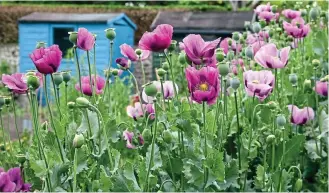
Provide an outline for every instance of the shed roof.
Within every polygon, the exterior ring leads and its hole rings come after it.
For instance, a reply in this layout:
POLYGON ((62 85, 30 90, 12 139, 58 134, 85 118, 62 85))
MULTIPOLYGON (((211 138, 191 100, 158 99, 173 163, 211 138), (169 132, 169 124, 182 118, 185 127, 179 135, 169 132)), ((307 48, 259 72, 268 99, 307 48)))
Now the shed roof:
POLYGON ((132 27, 136 29, 137 28, 135 24, 123 13, 83 13, 85 14, 77 13, 60 13, 40 12, 35 12, 28 15, 22 17, 17 21, 22 22, 35 23, 39 22, 58 23, 107 23, 115 21, 124 18, 132 27))
POLYGON ((204 32, 207 33, 211 32, 216 33, 230 32, 242 30, 244 29, 244 21, 252 21, 254 13, 251 11, 227 12, 229 11, 223 12, 178 12, 166 11, 162 11, 158 13, 151 26, 151 29, 154 29, 157 25, 162 24, 169 24, 173 26, 175 33, 200 33, 204 32))

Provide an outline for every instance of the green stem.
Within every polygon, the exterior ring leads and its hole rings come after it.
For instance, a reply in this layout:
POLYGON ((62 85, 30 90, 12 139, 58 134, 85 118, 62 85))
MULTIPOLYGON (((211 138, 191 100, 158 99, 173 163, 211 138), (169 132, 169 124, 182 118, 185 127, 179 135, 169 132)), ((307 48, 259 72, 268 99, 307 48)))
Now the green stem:
POLYGON ((78 154, 77 148, 75 148, 74 159, 73 174, 73 192, 76 192, 77 188, 77 170, 76 172, 77 168, 77 155, 78 157, 77 152, 78 154))
MULTIPOLYGON (((139 101, 141 105, 143 104, 141 98, 139 89, 137 80, 133 74, 129 69, 126 70, 129 72, 133 79, 135 83, 137 94, 139 98, 139 101)), ((143 107, 142 109, 143 115, 145 115, 145 111, 143 107)), ((155 103, 154 105, 156 106, 155 103)))
POLYGON ((141 65, 142 74, 143 76, 143 85, 146 84, 146 78, 145 74, 144 65, 142 61, 140 55, 139 57, 139 61, 141 65))
POLYGON ((88 129, 87 135, 89 140, 90 139, 92 148, 92 152, 93 150, 95 154, 96 149, 95 151, 95 146, 93 138, 92 140, 93 133, 92 133, 90 121, 87 109, 85 111, 84 109, 84 113, 87 121, 88 129))
MULTIPOLYGON (((238 153, 239 167, 239 171, 241 171, 241 142, 240 135, 241 133, 239 125, 239 115, 238 108, 237 95, 235 90, 234 92, 235 106, 237 121, 237 132, 238 144, 237 149, 238 147, 238 153)), ((239 183, 240 185, 240 181, 241 177, 240 177, 239 178, 239 183)), ((240 175, 240 174, 239 172, 239 177, 240 175)))
MULTIPOLYGON (((203 123, 204 139, 204 153, 206 160, 207 158, 207 138, 206 123, 206 106, 205 102, 202 103, 203 115, 203 123)), ((205 182, 204 187, 205 187, 207 183, 208 170, 206 166, 204 166, 204 184, 205 182)))
POLYGON ((68 102, 67 95, 67 89, 68 85, 69 84, 65 83, 65 104, 66 106, 68 102))
POLYGON ((4 147, 5 151, 6 150, 7 142, 6 144, 7 139, 6 141, 6 136, 3 123, 2 112, 2 108, 0 108, 0 114, 1 126, 3 135, 4 147))
POLYGON ((57 109, 60 115, 60 118, 62 118, 62 114, 60 108, 59 102, 59 98, 56 96, 58 96, 56 91, 56 87, 54 81, 53 76, 54 75, 50 74, 52 82, 54 93, 56 103, 57 109))
POLYGON ((165 58, 166 56, 167 62, 168 62, 170 67, 170 71, 172 82, 174 89, 176 101, 178 101, 178 94, 177 89, 175 85, 176 85, 175 83, 173 71, 172 58, 172 53, 169 53, 169 57, 170 57, 169 59, 167 55, 164 51, 165 58))
POLYGON ((155 120, 154 125, 155 123, 154 130, 152 139, 151 150, 151 155, 148 167, 148 169, 146 177, 147 183, 146 181, 146 186, 144 189, 144 193, 145 191, 148 192, 149 190, 149 176, 153 161, 154 157, 154 147, 156 139, 157 129, 157 118, 158 120, 157 111, 157 107, 156 100, 154 100, 154 112, 155 120), (146 188, 146 191, 145 189, 146 188))
MULTIPOLYGON (((111 72, 112 61, 113 53, 113 45, 114 43, 111 39, 110 44, 110 52, 109 56, 110 55, 108 63, 108 71, 106 79, 105 88, 104 95, 105 97, 108 89, 108 93, 109 107, 109 113, 111 112, 110 97, 109 81, 111 74, 110 76, 111 72)), ((104 96, 103 100, 103 102, 105 98, 104 96)))
POLYGON ((12 94, 12 98, 13 108, 14 113, 15 127, 19 142, 20 148, 21 152, 23 147, 22 146, 22 145, 18 129, 17 122, 16 106, 15 104, 14 95, 15 94, 11 93, 12 94))
POLYGON ((79 61, 78 57, 77 48, 78 47, 74 46, 74 50, 76 61, 76 65, 78 76, 79 86, 80 90, 79 95, 82 96, 82 91, 83 93, 82 88, 81 75, 79 61))
POLYGON ((96 83, 97 81, 95 78, 93 82, 92 79, 92 70, 90 60, 89 52, 87 49, 87 59, 88 63, 89 77, 89 81, 91 90, 93 94, 92 95, 94 99, 95 104, 96 103, 96 99, 95 95, 96 95, 95 87, 94 85, 98 84, 96 83))
POLYGON ((165 104, 165 96, 164 91, 163 82, 162 78, 160 78, 161 90, 162 92, 163 104, 164 109, 166 109, 165 104))
POLYGON ((169 180, 165 180, 161 185, 159 191, 161 191, 163 186, 165 186, 163 185, 169 182, 172 183, 172 184, 175 188, 175 192, 177 190, 176 186, 174 182, 175 181, 169 180))

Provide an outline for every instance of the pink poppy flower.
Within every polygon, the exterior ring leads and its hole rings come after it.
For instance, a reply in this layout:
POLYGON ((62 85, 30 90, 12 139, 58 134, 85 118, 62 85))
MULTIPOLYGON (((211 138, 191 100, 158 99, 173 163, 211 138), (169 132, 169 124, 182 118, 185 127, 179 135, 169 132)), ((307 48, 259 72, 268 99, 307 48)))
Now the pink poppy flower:
POLYGON ((258 42, 253 42, 255 43, 251 44, 251 48, 252 46, 254 57, 256 54, 260 49, 262 47, 267 44, 265 43, 267 42, 261 41, 256 41, 258 42))
MULTIPOLYGON (((127 111, 127 115, 132 118, 136 121, 137 121, 137 119, 144 116, 143 111, 144 108, 145 113, 147 116, 155 113, 153 104, 142 104, 141 106, 140 102, 136 102, 132 105, 129 105, 126 110, 127 111)), ((150 119, 154 119, 154 115, 151 115, 150 118, 150 119)))
POLYGON ((293 105, 288 105, 288 109, 291 113, 291 123, 295 124, 296 125, 303 125, 307 123, 309 121, 314 119, 314 112, 312 108, 310 107, 304 107, 303 109, 299 109, 297 106, 293 105))
POLYGON ((52 45, 51 47, 45 48, 42 47, 34 50, 32 54, 29 55, 29 56, 35 65, 38 71, 43 74, 51 74, 57 71, 57 70, 60 65, 62 57, 62 53, 58 45, 52 45))
POLYGON ((134 149, 135 147, 133 144, 133 139, 134 133, 132 132, 127 131, 129 130, 125 130, 123 133, 124 140, 126 140, 126 147, 130 149, 134 149))
POLYGON ((258 18, 261 20, 265 20, 268 23, 273 20, 277 21, 279 18, 279 13, 274 13, 270 11, 263 11, 258 14, 258 18))
MULTIPOLYGON (((28 86, 27 86, 25 74, 19 73, 15 73, 11 75, 2 74, 2 82, 13 92, 17 94, 25 94, 28 90, 28 86)), ((40 84, 41 87, 43 81, 42 74, 38 72, 37 71, 36 76, 39 78, 40 84)))
POLYGON ((238 66, 240 66, 244 72, 245 70, 244 63, 243 59, 239 58, 240 59, 235 59, 231 61, 231 70, 234 75, 238 75, 238 66))
POLYGON ((294 10, 290 9, 286 9, 282 11, 282 14, 288 19, 294 19, 301 16, 301 12, 299 11, 294 10))
POLYGON ((283 21, 283 27, 285 31, 288 35, 290 35, 295 38, 303 38, 307 36, 310 30, 310 26, 309 24, 305 24, 305 21, 300 17, 299 17, 292 20, 291 23, 289 23, 285 21, 283 21))
POLYGON ((93 34, 89 32, 86 28, 80 28, 78 29, 77 40, 77 47, 82 50, 87 51, 92 50, 95 43, 95 38, 93 34))
POLYGON ((236 54, 236 52, 240 52, 242 48, 242 45, 240 44, 236 45, 238 44, 232 39, 230 38, 226 38, 220 42, 220 48, 222 48, 224 53, 227 54, 229 49, 228 39, 229 40, 233 41, 232 42, 231 48, 236 54))
POLYGON ((117 57, 116 62, 121 69, 126 70, 130 68, 131 62, 132 61, 125 59, 127 58, 121 57, 119 58, 118 59, 117 57))
POLYGON ((289 56, 290 48, 291 47, 287 47, 283 48, 280 50, 277 49, 275 44, 271 43, 268 44, 263 46, 259 49, 259 50, 255 55, 255 61, 265 68, 284 68, 287 64, 289 56))
POLYGON ((143 145, 145 141, 144 140, 143 136, 140 134, 138 136, 138 140, 140 145, 143 145))
POLYGON ((199 35, 191 34, 189 35, 183 39, 183 43, 179 46, 183 47, 188 59, 196 65, 208 64, 212 64, 213 62, 216 47, 217 47, 220 41, 220 38, 217 39, 213 41, 205 42, 201 36, 199 35))
MULTIPOLYGON (((171 81, 165 81, 161 84, 163 85, 164 97, 166 99, 171 99, 175 97, 175 91, 173 86, 173 82, 171 81)), ((145 89, 143 89, 142 96, 143 101, 147 103, 152 104, 154 99, 154 97, 147 96, 145 92, 145 89)), ((160 81, 153 81, 153 84, 156 86, 158 93, 162 93, 162 90, 160 81)), ((178 92, 178 88, 177 84, 175 84, 177 92, 178 92)))
POLYGON ((264 11, 271 11, 271 6, 269 1, 266 5, 264 4, 258 5, 254 11, 257 15, 258 14, 264 11))
POLYGON ((322 96, 328 97, 328 82, 326 82, 316 81, 315 90, 316 93, 322 96))
POLYGON ((248 95, 249 96, 253 97, 257 97, 260 101, 262 101, 269 96, 269 94, 273 91, 275 80, 274 76, 271 71, 264 70, 262 71, 255 71, 249 70, 243 73, 244 83, 245 89, 248 95))
POLYGON ((27 192, 31 191, 31 185, 26 183, 25 184, 21 175, 21 169, 18 167, 14 168, 9 169, 6 173, 1 167, 0 170, 0 192, 27 192))
MULTIPOLYGON (((96 76, 92 75, 92 89, 91 87, 89 79, 89 76, 82 76, 81 79, 82 93, 86 95, 91 96, 93 95, 93 90, 95 90, 97 95, 103 93, 103 89, 105 85, 105 80, 101 77, 97 75, 95 79, 95 77, 96 76)), ((81 91, 79 84, 78 82, 75 86, 75 87, 77 91, 81 91)))
MULTIPOLYGON (((139 60, 138 56, 135 52, 135 51, 130 45, 126 44, 122 44, 120 47, 121 53, 123 55, 129 59, 129 60, 133 61, 137 61, 139 60)), ((142 51, 141 58, 142 61, 147 59, 149 57, 150 53, 150 51, 146 50, 140 50, 142 51)))
POLYGON ((211 105, 215 103, 220 90, 219 72, 218 72, 217 68, 215 68, 207 66, 208 67, 203 67, 199 70, 193 67, 188 67, 185 71, 186 77, 188 84, 188 88, 191 95, 191 99, 196 102, 200 104, 203 102, 207 102, 208 105, 211 105))
POLYGON ((145 32, 141 38, 139 42, 139 47, 144 50, 147 50, 155 52, 161 52, 168 48, 170 46, 172 38, 173 31, 173 27, 171 25, 167 24, 161 24, 163 25, 158 25, 154 30, 153 32, 145 32))

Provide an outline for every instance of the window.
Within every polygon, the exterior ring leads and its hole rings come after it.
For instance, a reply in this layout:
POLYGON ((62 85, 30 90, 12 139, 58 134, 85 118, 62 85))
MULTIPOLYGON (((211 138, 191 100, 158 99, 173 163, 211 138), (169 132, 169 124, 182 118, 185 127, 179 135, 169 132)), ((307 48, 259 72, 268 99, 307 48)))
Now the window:
POLYGON ((74 31, 74 28, 53 28, 53 43, 59 45, 60 48, 63 53, 63 57, 64 59, 67 54, 68 49, 72 48, 72 44, 69 40, 69 36, 68 32, 74 31))

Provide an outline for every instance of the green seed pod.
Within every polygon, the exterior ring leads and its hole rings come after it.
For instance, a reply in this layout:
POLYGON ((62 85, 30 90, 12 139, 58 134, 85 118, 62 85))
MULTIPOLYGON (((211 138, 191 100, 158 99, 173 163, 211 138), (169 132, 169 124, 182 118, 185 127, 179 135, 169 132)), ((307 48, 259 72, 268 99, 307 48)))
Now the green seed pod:
POLYGON ((142 50, 140 49, 136 49, 135 51, 136 55, 141 56, 142 54, 142 50))
POLYGON ((251 59, 253 59, 254 55, 253 48, 250 46, 249 46, 245 48, 245 56, 251 59))
POLYGON ((278 9, 277 5, 273 5, 271 8, 271 11, 274 13, 278 12, 277 11, 277 7, 278 9))
POLYGON ((24 164, 26 160, 26 156, 23 154, 17 154, 16 157, 19 163, 22 165, 24 164))
POLYGON ((227 54, 227 59, 229 60, 233 60, 234 58, 234 53, 231 49, 227 54))
POLYGON ((239 88, 240 82, 238 78, 234 77, 235 78, 232 78, 230 82, 230 86, 235 90, 237 90, 239 88))
POLYGON ((67 83, 71 80, 71 76, 70 71, 64 71, 62 72, 63 80, 66 84, 67 83))
POLYGON ((276 139, 275 135, 268 135, 266 139, 266 143, 271 144, 275 142, 275 137, 276 139))
POLYGON ((307 15, 307 10, 306 9, 302 9, 301 12, 301 16, 304 17, 307 15))
POLYGON ((168 62, 163 62, 162 64, 162 68, 167 71, 168 71, 170 67, 168 62))
POLYGON ((77 44, 77 37, 78 33, 76 32, 71 32, 67 33, 69 34, 69 41, 75 45, 77 44))
POLYGON ((116 35, 115 28, 109 28, 105 30, 106 35, 107 39, 109 39, 111 41, 115 39, 116 35))
POLYGON ((168 51, 171 52, 175 51, 177 45, 177 41, 175 40, 171 40, 171 43, 169 47, 168 46, 168 51))
POLYGON ((228 45, 231 46, 232 46, 232 39, 228 39, 228 45))
POLYGON ((89 100, 83 97, 79 97, 76 99, 76 103, 77 107, 84 108, 86 108, 90 106, 91 105, 89 100))
POLYGON ((111 73, 113 76, 117 76, 119 74, 119 70, 117 69, 111 69, 111 73))
POLYGON ((245 40, 242 36, 239 41, 240 44, 244 44, 245 42, 245 40))
POLYGON ((226 76, 229 72, 229 64, 227 63, 219 63, 218 68, 219 66, 219 72, 221 76, 226 76))
POLYGON ((37 42, 36 47, 36 49, 43 48, 47 47, 46 46, 46 43, 44 42, 37 42))
POLYGON ((311 80, 307 79, 306 79, 303 84, 304 92, 307 93, 311 93, 313 89, 312 88, 311 80))
POLYGON ((70 109, 74 109, 76 107, 76 103, 71 101, 67 103, 68 108, 70 109))
POLYGON ((239 41, 240 37, 240 36, 239 32, 233 32, 232 36, 233 40, 238 41, 239 41))
POLYGON ((165 142, 169 144, 172 142, 172 135, 169 130, 164 130, 162 134, 162 136, 165 142))
POLYGON ((286 123, 286 117, 285 119, 284 115, 280 114, 282 115, 278 115, 276 119, 276 122, 279 127, 284 127, 286 123))
POLYGON ((295 183, 295 191, 298 192, 302 189, 303 183, 302 179, 297 179, 297 181, 295 183))
POLYGON ((11 101, 11 98, 9 97, 5 97, 4 99, 5 105, 8 105, 6 106, 10 105, 11 101))
POLYGON ((158 71, 157 72, 158 76, 162 78, 163 77, 164 77, 167 72, 168 71, 163 70, 165 69, 160 68, 156 70, 158 71))
POLYGON ((152 97, 156 96, 156 95, 158 92, 157 88, 153 82, 151 82, 149 83, 144 86, 144 90, 146 95, 152 97))
POLYGON ((83 135, 81 134, 76 134, 73 140, 73 147, 75 148, 79 148, 85 143, 85 139, 83 135))
POLYGON ((63 78, 62 73, 56 73, 58 72, 54 73, 53 72, 53 77, 55 85, 59 86, 63 81, 63 78))
POLYGON ((27 84, 30 89, 35 90, 38 88, 39 88, 40 84, 40 81, 38 77, 34 75, 28 75, 27 78, 27 84))
POLYGON ((145 141, 151 141, 152 139, 152 134, 150 130, 151 129, 144 129, 142 133, 142 135, 145 141))
POLYGON ((320 61, 318 59, 314 59, 312 60, 312 64, 314 67, 318 67, 320 65, 320 61))
POLYGON ((184 65, 186 62, 186 53, 182 52, 181 52, 178 57, 178 60, 181 65, 184 65))
POLYGON ((264 20, 260 20, 259 23, 261 27, 261 28, 265 28, 266 26, 266 21, 264 20))
POLYGON ((214 54, 216 54, 216 58, 218 62, 222 62, 224 60, 225 56, 223 52, 221 51, 219 51, 214 54))
POLYGON ((317 7, 312 7, 309 13, 310 19, 315 21, 315 19, 316 21, 319 16, 319 11, 317 7))
POLYGON ((261 25, 257 22, 253 23, 253 27, 252 25, 253 31, 255 33, 259 33, 261 29, 261 25))
POLYGON ((298 78, 296 74, 289 74, 289 79, 290 83, 294 86, 297 84, 298 78))

